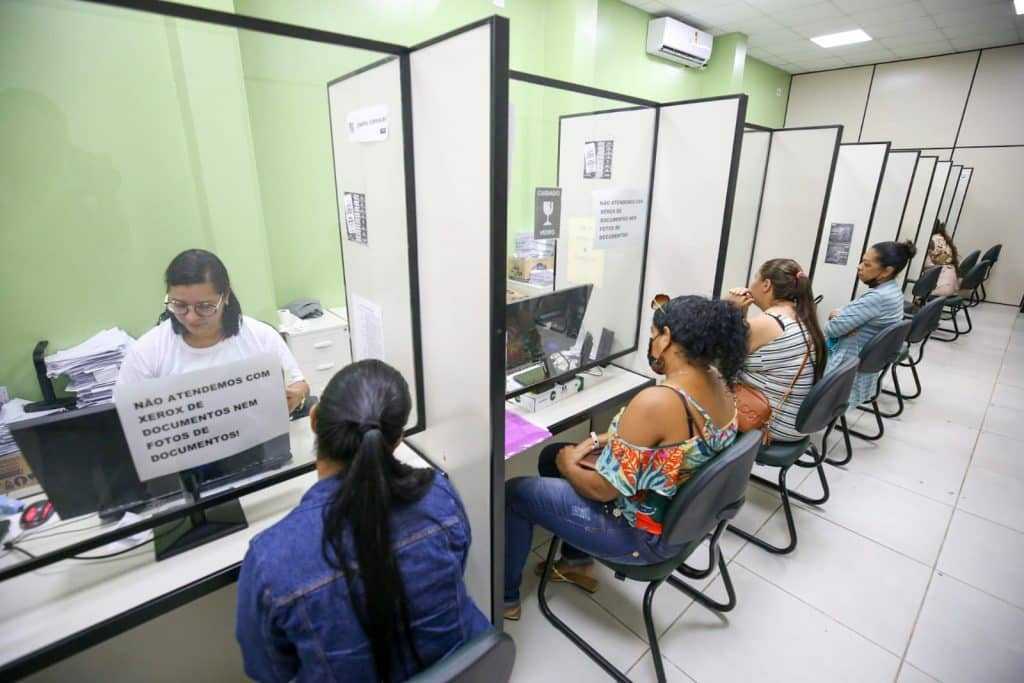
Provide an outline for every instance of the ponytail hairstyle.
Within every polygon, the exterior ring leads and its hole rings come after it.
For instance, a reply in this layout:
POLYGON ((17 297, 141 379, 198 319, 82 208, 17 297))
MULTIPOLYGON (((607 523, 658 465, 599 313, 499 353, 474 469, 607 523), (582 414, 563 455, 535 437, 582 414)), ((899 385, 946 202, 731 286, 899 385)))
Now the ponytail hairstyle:
POLYGON ((960 262, 957 248, 955 246, 952 239, 948 234, 946 230, 946 224, 936 219, 933 228, 932 235, 938 234, 944 239, 950 250, 952 261, 952 265, 959 271, 960 262))
POLYGON ((758 279, 770 281, 773 289, 773 295, 776 300, 788 301, 795 304, 797 318, 810 336, 814 353, 813 371, 815 383, 822 378, 827 362, 827 348, 824 335, 819 322, 810 279, 795 260, 782 258, 767 260, 758 271, 758 279))
MULTIPOLYGON (((240 303, 231 286, 227 269, 221 260, 211 252, 199 249, 191 249, 180 253, 169 264, 165 272, 165 285, 167 289, 173 286, 190 285, 210 283, 218 294, 225 297, 224 309, 221 324, 224 339, 238 334, 241 322, 242 314, 240 303)), ((187 329, 175 317, 165 311, 161 316, 161 320, 169 318, 174 332, 179 335, 183 335, 187 329)))
POLYGON ((321 395, 316 408, 315 432, 317 457, 341 464, 341 485, 325 510, 322 550, 326 563, 344 573, 354 611, 371 644, 377 680, 390 681, 393 677, 392 664, 403 654, 409 654, 421 669, 423 664, 413 640, 405 591, 391 537, 390 520, 393 507, 418 501, 425 495, 433 482, 434 470, 413 468, 396 460, 393 452, 400 440, 412 407, 408 384, 397 370, 378 360, 363 360, 345 367, 333 377, 321 395), (355 558, 351 557, 348 548, 354 548, 355 558), (356 591, 357 578, 363 590, 356 591))
POLYGON ((891 279, 894 279, 907 265, 916 253, 916 248, 912 241, 906 240, 901 242, 892 241, 880 242, 875 244, 871 247, 876 253, 882 267, 892 267, 894 271, 891 279))
POLYGON ((673 298, 665 305, 656 307, 652 324, 660 331, 669 328, 672 343, 679 345, 689 361, 698 366, 715 366, 727 384, 733 386, 746 358, 748 328, 741 310, 725 301, 711 300, 695 294, 673 298))

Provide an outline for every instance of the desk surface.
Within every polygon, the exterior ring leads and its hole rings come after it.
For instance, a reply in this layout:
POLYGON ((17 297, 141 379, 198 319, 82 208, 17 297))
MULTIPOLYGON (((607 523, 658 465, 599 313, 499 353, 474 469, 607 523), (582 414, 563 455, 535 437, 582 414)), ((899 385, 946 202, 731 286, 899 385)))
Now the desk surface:
MULTIPOLYGON (((54 662, 233 582, 251 538, 287 514, 316 480, 315 471, 240 498, 249 524, 247 529, 157 563, 151 543, 115 559, 86 561, 67 560, 1 583, 3 599, 0 609, 0 678, 23 674, 54 662)), ((306 419, 291 423, 292 450, 312 449, 313 436, 306 419)), ((395 455, 412 466, 430 466, 403 443, 395 455)))

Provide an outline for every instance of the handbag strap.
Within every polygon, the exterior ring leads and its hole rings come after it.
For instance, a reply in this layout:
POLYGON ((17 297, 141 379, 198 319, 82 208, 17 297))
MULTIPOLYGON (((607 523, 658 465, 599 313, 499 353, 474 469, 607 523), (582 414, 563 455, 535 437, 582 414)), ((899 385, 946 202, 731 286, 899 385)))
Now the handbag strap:
POLYGON ((780 403, 777 410, 771 410, 769 417, 765 424, 763 429, 766 434, 770 431, 771 424, 776 414, 782 410, 789 398, 796 384, 803 372, 806 366, 812 352, 812 348, 802 325, 799 320, 796 320, 807 348, 799 369, 791 382, 780 403))
POLYGON ((696 427, 696 434, 704 444, 709 451, 711 446, 708 443, 702 426, 695 421, 690 409, 690 398, 685 392, 668 385, 658 385, 670 390, 677 395, 682 402, 687 419, 688 428, 690 432, 691 438, 695 435, 694 432, 696 427))

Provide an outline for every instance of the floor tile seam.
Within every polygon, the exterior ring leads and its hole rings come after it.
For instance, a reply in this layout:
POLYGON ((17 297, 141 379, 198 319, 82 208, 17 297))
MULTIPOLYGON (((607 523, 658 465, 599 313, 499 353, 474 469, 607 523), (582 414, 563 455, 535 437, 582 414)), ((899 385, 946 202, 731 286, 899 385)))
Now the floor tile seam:
POLYGON ((991 592, 947 571, 936 568, 936 573, 945 578, 948 578, 962 585, 977 591, 1019 612, 1024 616, 1024 605, 1019 605, 991 592))
POLYGON ((955 511, 970 516, 976 519, 990 523, 1001 528, 1012 532, 1019 535, 1024 536, 1024 530, 1018 529, 995 520, 990 519, 981 514, 958 507, 955 511))
POLYGON ((768 578, 741 562, 736 562, 740 567, 753 574, 762 580, 803 604, 852 633, 856 635, 887 653, 898 659, 900 654, 879 643, 870 637, 862 633, 850 625, 842 621, 837 617, 829 613, 825 610, 768 578))
MULTIPOLYGON (((696 679, 684 670, 674 661, 669 658, 665 652, 661 652, 662 656, 663 664, 666 662, 672 667, 684 675, 689 680, 697 683, 696 679)), ((651 651, 649 647, 644 654, 635 661, 626 671, 627 675, 632 674, 634 669, 642 663, 646 657, 651 656, 651 651)))
MULTIPOLYGON (((932 496, 920 492, 907 486, 884 479, 874 474, 848 469, 846 465, 841 467, 833 466, 840 471, 858 476, 860 476, 884 483, 891 486, 898 488, 946 507, 954 508, 953 504, 947 503, 932 496)), ((856 462, 856 457, 852 462, 856 462)))

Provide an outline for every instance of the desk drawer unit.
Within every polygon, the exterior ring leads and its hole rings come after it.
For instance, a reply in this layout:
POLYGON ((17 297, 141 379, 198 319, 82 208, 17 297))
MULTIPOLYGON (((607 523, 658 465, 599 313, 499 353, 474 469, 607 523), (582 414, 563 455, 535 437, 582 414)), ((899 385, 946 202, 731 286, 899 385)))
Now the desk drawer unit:
POLYGON ((289 336, 288 343, 314 395, 320 395, 328 382, 339 370, 351 362, 351 357, 348 333, 342 326, 331 329, 321 330, 289 336))

